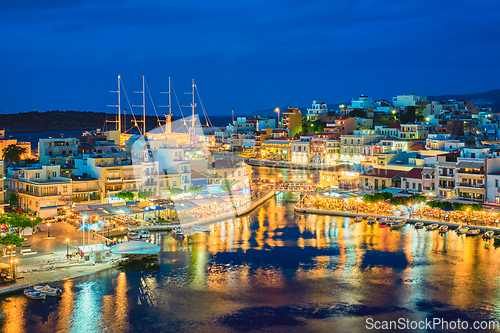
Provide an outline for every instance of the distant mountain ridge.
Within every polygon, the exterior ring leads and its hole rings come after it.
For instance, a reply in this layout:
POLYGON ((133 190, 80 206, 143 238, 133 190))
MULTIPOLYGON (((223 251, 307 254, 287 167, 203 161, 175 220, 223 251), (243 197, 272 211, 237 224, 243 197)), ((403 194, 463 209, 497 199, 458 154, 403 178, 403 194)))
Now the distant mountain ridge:
POLYGON ((469 94, 451 95, 426 96, 428 101, 445 101, 450 99, 461 100, 469 100, 473 102, 473 104, 481 105, 491 107, 493 112, 494 111, 500 112, 500 89, 491 90, 486 92, 469 94))

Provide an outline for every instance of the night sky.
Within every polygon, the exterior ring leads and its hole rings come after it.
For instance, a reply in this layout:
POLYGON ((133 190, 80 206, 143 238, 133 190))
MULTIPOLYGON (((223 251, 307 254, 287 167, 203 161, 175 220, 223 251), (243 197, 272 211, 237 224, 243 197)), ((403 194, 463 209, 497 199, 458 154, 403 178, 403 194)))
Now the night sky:
MULTIPOLYGON (((83 110, 115 112, 106 105, 115 103, 116 78, 120 74, 131 104, 140 104, 142 96, 132 92, 142 90, 142 75, 145 76, 155 104, 167 104, 167 98, 159 92, 168 89, 168 77, 171 77, 181 105, 189 105, 191 79, 195 78, 205 110, 212 115, 230 114, 232 107, 238 115, 285 105, 300 107, 309 106, 314 99, 331 103, 346 102, 364 93, 378 100, 409 92, 425 95, 472 93, 500 88, 500 1, 331 1, 274 1, 270 0, 236 1, 108 1, 80 0, 32 1, 15 0, 0 2, 0 73, 2 81, 0 92, 0 110, 5 113, 56 110, 83 110)), ((148 100, 148 114, 155 114, 148 100)), ((124 97, 121 105, 129 110, 124 97)), ((179 109, 175 106, 173 115, 179 115, 179 109)))

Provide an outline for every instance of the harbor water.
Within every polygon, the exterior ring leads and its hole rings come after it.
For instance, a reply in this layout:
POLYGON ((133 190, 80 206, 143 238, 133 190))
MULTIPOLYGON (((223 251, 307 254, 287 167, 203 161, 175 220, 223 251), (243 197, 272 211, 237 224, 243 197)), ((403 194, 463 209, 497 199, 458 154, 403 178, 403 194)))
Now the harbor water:
POLYGON ((375 224, 355 223, 350 218, 301 214, 293 212, 293 205, 298 198, 296 192, 277 195, 245 217, 221 222, 208 233, 201 233, 179 240, 166 233, 155 234, 153 241, 162 247, 158 260, 147 264, 120 269, 113 269, 94 275, 62 281, 52 285, 63 290, 62 299, 48 298, 44 301, 29 300, 20 293, 0 297, 0 321, 3 332, 247 332, 259 331, 288 332, 366 332, 366 320, 396 320, 401 317, 416 320, 437 317, 449 320, 492 320, 500 320, 500 294, 499 289, 500 249, 478 237, 457 236, 453 231, 441 236, 438 231, 415 230, 410 224, 398 231, 375 224))

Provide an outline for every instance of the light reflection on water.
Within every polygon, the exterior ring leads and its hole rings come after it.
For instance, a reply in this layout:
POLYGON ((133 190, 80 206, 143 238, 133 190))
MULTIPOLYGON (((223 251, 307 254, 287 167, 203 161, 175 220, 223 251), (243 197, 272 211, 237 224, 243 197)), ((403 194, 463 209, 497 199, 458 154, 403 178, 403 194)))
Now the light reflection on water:
POLYGON ((285 331, 331 330, 333 324, 337 331, 348 331, 354 327, 363 328, 366 316, 371 315, 378 319, 396 319, 401 316, 419 320, 435 315, 453 318, 496 319, 499 314, 499 268, 500 250, 477 237, 458 236, 453 231, 441 236, 437 231, 416 230, 410 225, 397 232, 380 226, 352 222, 350 218, 299 214, 294 213, 292 207, 297 197, 291 193, 277 199, 273 199, 247 216, 219 224, 209 233, 198 233, 180 242, 168 234, 159 234, 153 241, 163 248, 159 256, 160 270, 111 270, 94 275, 56 283, 65 290, 62 299, 48 299, 44 302, 29 301, 20 294, 0 298, 1 322, 3 332, 82 332, 163 331, 182 330, 223 332, 232 330, 267 329, 285 331))

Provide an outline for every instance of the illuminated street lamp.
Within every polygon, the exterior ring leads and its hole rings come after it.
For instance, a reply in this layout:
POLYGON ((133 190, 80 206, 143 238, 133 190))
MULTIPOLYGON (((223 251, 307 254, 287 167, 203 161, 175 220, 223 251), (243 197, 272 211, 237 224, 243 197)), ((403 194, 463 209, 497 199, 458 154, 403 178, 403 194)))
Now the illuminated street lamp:
POLYGON ((276 107, 278 108, 275 108, 275 112, 279 113, 278 114, 278 129, 280 126, 280 108, 276 107))
POLYGON ((50 223, 47 223, 47 231, 48 237, 50 240, 50 223))
POLYGON ((69 240, 67 237, 66 241, 67 247, 67 253, 66 258, 69 258, 69 240))

